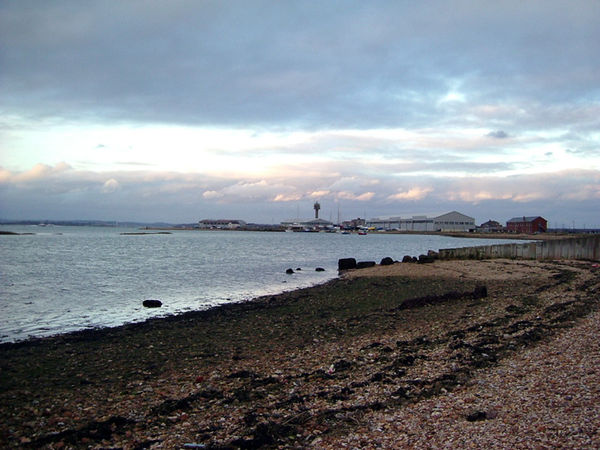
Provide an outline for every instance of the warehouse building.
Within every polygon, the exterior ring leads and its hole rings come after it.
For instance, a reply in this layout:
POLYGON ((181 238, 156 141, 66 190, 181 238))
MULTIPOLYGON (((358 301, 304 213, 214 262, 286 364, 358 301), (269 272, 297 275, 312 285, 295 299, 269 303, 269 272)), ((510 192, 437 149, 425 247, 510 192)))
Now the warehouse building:
POLYGON ((467 232, 475 230, 475 219, 455 211, 440 215, 411 215, 410 217, 392 216, 394 217, 375 218, 367 221, 367 226, 387 230, 414 231, 416 232, 429 231, 445 232, 450 231, 467 232))

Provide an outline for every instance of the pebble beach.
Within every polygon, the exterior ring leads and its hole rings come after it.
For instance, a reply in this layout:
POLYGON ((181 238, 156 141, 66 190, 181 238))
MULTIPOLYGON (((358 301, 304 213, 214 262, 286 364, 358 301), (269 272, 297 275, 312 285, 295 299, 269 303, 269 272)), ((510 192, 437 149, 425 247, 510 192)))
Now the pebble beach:
POLYGON ((113 328, 94 330, 0 346, 0 446, 7 448, 558 448, 596 448, 600 446, 599 346, 596 340, 600 326, 600 272, 597 264, 584 262, 498 260, 436 261, 431 264, 401 263, 345 272, 340 278, 322 285, 212 309, 113 328))

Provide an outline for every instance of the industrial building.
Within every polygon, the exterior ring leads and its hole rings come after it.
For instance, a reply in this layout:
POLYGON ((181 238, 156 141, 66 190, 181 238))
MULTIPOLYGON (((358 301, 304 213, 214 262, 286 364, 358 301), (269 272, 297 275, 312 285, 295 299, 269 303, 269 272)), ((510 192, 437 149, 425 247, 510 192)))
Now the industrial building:
POLYGON ((475 230, 475 219, 455 211, 440 215, 412 215, 408 217, 397 216, 384 218, 375 218, 367 221, 367 226, 387 230, 413 231, 417 232, 428 231, 445 232, 449 231, 468 232, 475 230))
POLYGON ((522 233, 531 234, 547 231, 547 221, 543 217, 537 216, 531 216, 527 217, 523 216, 524 217, 517 217, 510 219, 507 223, 507 230, 510 232, 522 233))

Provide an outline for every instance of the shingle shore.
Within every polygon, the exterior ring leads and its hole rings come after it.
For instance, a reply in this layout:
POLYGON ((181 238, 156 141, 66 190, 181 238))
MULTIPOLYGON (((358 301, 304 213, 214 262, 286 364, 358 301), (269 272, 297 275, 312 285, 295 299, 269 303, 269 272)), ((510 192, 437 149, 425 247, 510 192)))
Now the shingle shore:
POLYGON ((387 448, 586 448, 600 448, 600 351, 597 338, 600 327, 600 314, 596 311, 575 327, 546 342, 502 362, 495 369, 478 371, 465 386, 448 393, 402 408, 386 409, 362 417, 362 426, 347 436, 322 440, 321 446, 335 448, 360 448, 380 446, 387 448))
MULTIPOLYGON (((393 408, 371 413, 362 417, 362 426, 346 436, 321 440, 320 446, 334 448, 365 448, 372 447, 395 448, 566 448, 600 448, 600 344, 598 340, 600 329, 600 313, 596 310, 567 329, 560 332, 535 346, 516 353, 499 362, 495 367, 478 370, 466 384, 450 392, 401 408, 393 408)), ((600 301, 597 281, 592 294, 600 301)))
POLYGON ((0 446, 69 447, 178 448, 189 442, 212 448, 307 447, 397 448, 402 447, 598 447, 598 347, 596 339, 600 319, 596 311, 600 289, 600 274, 591 262, 485 261, 446 261, 428 265, 398 264, 353 272, 328 284, 212 311, 113 329, 52 338, 14 346, 0 346, 0 446), (473 294, 483 283, 489 295, 483 299, 473 294))

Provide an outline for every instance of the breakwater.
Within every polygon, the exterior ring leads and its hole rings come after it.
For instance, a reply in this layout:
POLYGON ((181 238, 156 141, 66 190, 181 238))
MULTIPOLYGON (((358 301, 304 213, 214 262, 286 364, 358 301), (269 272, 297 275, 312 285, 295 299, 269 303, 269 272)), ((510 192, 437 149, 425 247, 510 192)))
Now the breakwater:
POLYGON ((499 244, 459 248, 439 249, 439 259, 478 259, 501 258, 534 259, 539 260, 552 259, 587 260, 600 261, 600 235, 592 235, 594 236, 579 237, 521 243, 499 244))

